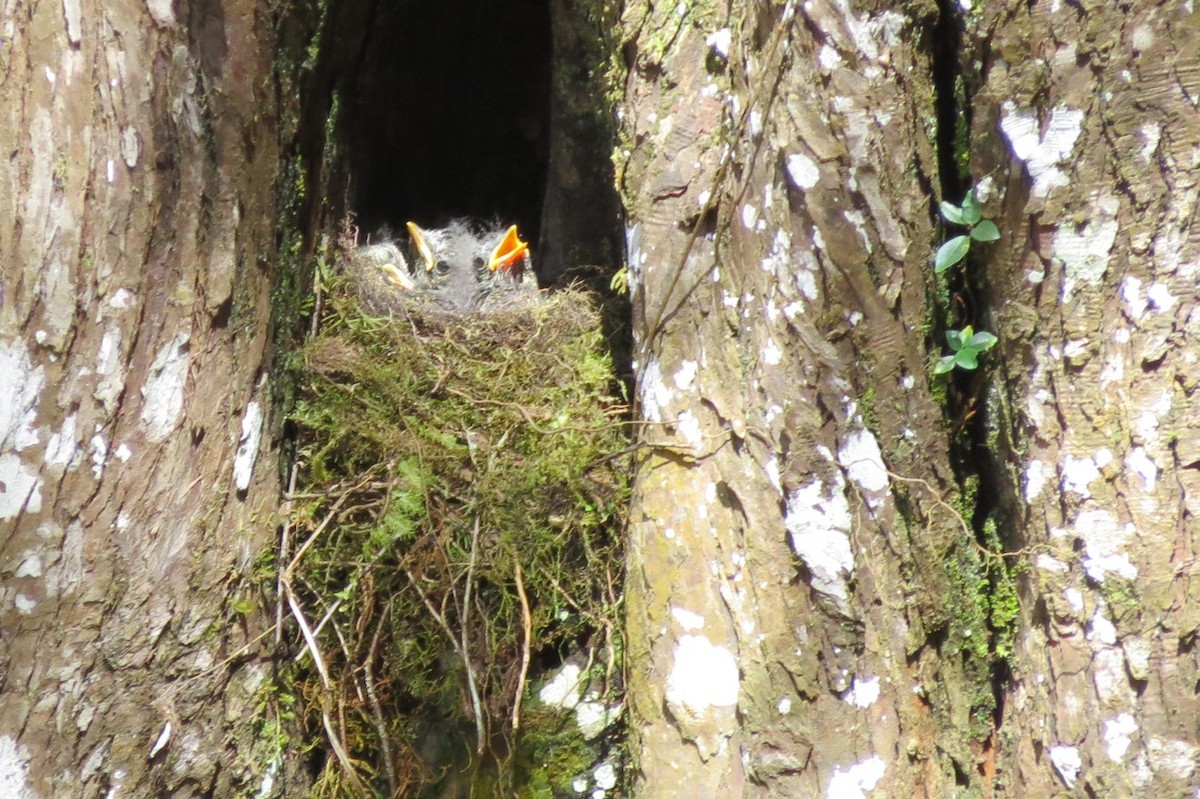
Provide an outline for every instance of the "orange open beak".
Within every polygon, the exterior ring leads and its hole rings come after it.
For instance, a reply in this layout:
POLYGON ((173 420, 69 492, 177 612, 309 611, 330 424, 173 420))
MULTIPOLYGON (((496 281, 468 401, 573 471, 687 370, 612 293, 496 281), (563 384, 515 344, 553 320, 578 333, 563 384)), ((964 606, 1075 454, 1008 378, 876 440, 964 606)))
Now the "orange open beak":
POLYGON ((494 272, 498 270, 508 272, 512 270, 529 256, 529 244, 520 240, 516 225, 512 225, 506 232, 502 239, 492 252, 488 266, 490 271, 494 272))

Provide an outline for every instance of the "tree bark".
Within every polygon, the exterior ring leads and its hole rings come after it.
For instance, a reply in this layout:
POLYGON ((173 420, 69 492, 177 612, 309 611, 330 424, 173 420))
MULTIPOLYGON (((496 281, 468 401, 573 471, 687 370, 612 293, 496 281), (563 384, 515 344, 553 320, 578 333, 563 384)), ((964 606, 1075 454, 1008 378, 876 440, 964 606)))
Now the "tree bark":
POLYGON ((640 769, 636 793, 645 796, 837 795, 942 796, 984 782, 993 702, 987 622, 979 608, 978 581, 986 574, 970 529, 953 507, 956 487, 948 440, 930 384, 925 338, 935 312, 931 302, 937 165, 931 138, 935 116, 928 37, 937 9, 915 4, 904 13, 867 4, 733 2, 725 14, 636 2, 626 12, 630 59, 624 181, 632 218, 630 269, 634 292, 643 432, 629 546, 630 703, 640 769))
POLYGON ((227 796, 263 781, 262 771, 280 755, 273 740, 254 740, 250 712, 268 670, 254 658, 260 625, 252 613, 234 626, 232 604, 252 598, 246 576, 273 533, 278 481, 271 461, 260 454, 268 405, 264 381, 278 157, 272 22, 262 4, 240 0, 136 5, 69 0, 7 4, 0 14, 0 139, 4 192, 0 192, 0 386, 0 568, 4 574, 0 612, 0 783, 8 796, 227 796))
POLYGON ((988 206, 1006 236, 985 266, 1003 358, 988 404, 993 423, 996 486, 1029 568, 1023 585, 1020 634, 1002 725, 1003 763, 1011 796, 1048 796, 1065 789, 1073 796, 1192 796, 1199 754, 1196 637, 1200 619, 1192 594, 1198 546, 1195 519, 1200 507, 1200 435, 1196 399, 1196 279, 1200 271, 1200 245, 1195 218, 1197 153, 1200 149, 1200 22, 1188 3, 1068 4, 985 3, 969 31, 985 78, 974 100, 974 172, 992 177, 988 206))
POLYGON ((1189 4, 1001 3, 962 13, 949 6, 744 2, 718 13, 702 7, 631 4, 624 166, 644 427, 629 551, 630 704, 640 762, 638 795, 838 795, 1184 796, 1194 789, 1199 740, 1195 730, 1196 615, 1187 598, 1197 557, 1194 527, 1200 446, 1193 400, 1194 284, 1200 265, 1194 217, 1200 125, 1200 32, 1189 4), (974 184, 1001 242, 973 250, 961 278, 932 280, 932 251, 946 234, 932 223, 936 200, 974 184), (1000 335, 987 377, 929 378, 929 356, 942 353, 940 327, 968 323, 1000 335), (1004 607, 1016 574, 1019 604, 1004 607))

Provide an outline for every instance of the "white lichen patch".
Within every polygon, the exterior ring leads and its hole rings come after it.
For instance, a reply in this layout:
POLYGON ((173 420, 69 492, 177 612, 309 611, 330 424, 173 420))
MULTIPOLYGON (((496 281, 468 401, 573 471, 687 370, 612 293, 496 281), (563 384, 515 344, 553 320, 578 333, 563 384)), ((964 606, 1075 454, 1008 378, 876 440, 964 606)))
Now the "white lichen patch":
POLYGON ((261 404, 257 401, 251 401, 247 407, 241 423, 241 435, 233 466, 233 474, 235 486, 238 491, 244 491, 248 488, 253 472, 253 467, 258 451, 264 419, 261 404))
POLYGON ((850 688, 843 696, 843 700, 854 706, 865 709, 871 707, 879 698, 881 691, 880 677, 876 676, 863 679, 855 677, 850 688))
POLYGON ((1046 420, 1046 415, 1047 409, 1053 401, 1052 395, 1045 389, 1038 389, 1026 397, 1025 410, 1031 421, 1038 427, 1042 427, 1046 420))
POLYGON ((1165 313, 1169 311, 1173 307, 1177 300, 1175 296, 1171 294, 1169 288, 1166 284, 1160 282, 1156 282, 1147 287, 1147 297, 1152 305, 1158 312, 1165 313))
MULTIPOLYGON (((869 430, 861 428, 849 434, 838 449, 838 462, 853 482, 866 492, 875 493, 883 492, 888 486, 888 477, 877 440, 869 430)), ((875 508, 876 503, 869 499, 869 503, 875 508)))
POLYGON ((1142 124, 1139 130, 1143 143, 1139 153, 1142 161, 1148 164, 1151 162, 1158 147, 1162 131, 1161 125, 1155 122, 1147 122, 1142 124))
POLYGON ((775 455, 771 455, 764 464, 764 470, 770 483, 777 493, 783 494, 779 461, 775 455))
POLYGON ((541 688, 538 695, 540 700, 544 705, 568 709, 572 709, 579 703, 582 691, 581 679, 582 671, 578 665, 573 663, 567 663, 548 681, 541 688))
POLYGON ((778 365, 782 360, 783 352, 777 342, 772 338, 768 339, 762 350, 762 355, 763 361, 766 365, 773 366, 778 365))
POLYGON ((843 216, 846 220, 856 232, 861 242, 866 253, 870 255, 873 251, 873 245, 869 234, 867 230, 865 215, 860 211, 851 209, 843 212, 843 216))
POLYGON ((680 365, 673 378, 676 387, 681 391, 690 392, 693 388, 698 369, 698 362, 684 359, 680 365))
POLYGON ((812 589, 836 601, 840 607, 845 607, 848 601, 848 580, 854 575, 854 562, 850 538, 852 519, 843 481, 839 477, 827 495, 823 482, 817 479, 792 491, 786 500, 785 523, 792 547, 810 572, 812 589))
POLYGON ((26 347, 20 341, 0 342, 0 386, 4 387, 0 392, 0 446, 7 450, 18 452, 38 443, 39 437, 34 425, 37 413, 37 407, 44 384, 44 369, 33 362, 26 347))
POLYGON ((679 433, 692 449, 698 452, 703 449, 704 438, 699 420, 690 410, 684 410, 677 414, 677 428, 679 433))
POLYGON ((726 647, 713 644, 707 637, 700 635, 684 635, 676 642, 672 667, 667 681, 666 700, 673 713, 680 718, 696 718, 708 713, 711 708, 729 707, 737 703, 739 688, 739 671, 735 657, 726 647))
POLYGON ((147 8, 151 16, 160 27, 171 27, 175 22, 174 8, 171 0, 146 0, 147 8))
POLYGON ((1137 700, 1128 680, 1124 658, 1120 650, 1112 647, 1101 646, 1094 651, 1092 656, 1091 675, 1097 696, 1102 706, 1130 706, 1137 700))
POLYGON ((1051 247, 1054 258, 1061 264, 1064 274, 1062 298, 1064 302, 1070 301, 1079 285, 1094 287, 1101 283, 1108 268, 1119 225, 1115 217, 1118 207, 1118 202, 1115 197, 1103 196, 1096 201, 1086 223, 1080 227, 1065 223, 1058 227, 1053 238, 1051 247))
POLYGON ((588 698, 578 704, 575 709, 576 725, 584 739, 589 741, 596 738, 615 721, 622 711, 622 703, 610 707, 601 702, 593 695, 589 694, 588 698))
POLYGON ((593 770, 593 778, 598 789, 602 791, 608 791, 615 787, 617 782, 617 773, 615 765, 612 762, 606 761, 593 770))
POLYGON ((1052 110, 1043 133, 1036 111, 1017 109, 1015 102, 1008 100, 1003 103, 1000 127, 1017 157, 1025 163, 1033 182, 1033 197, 1045 198, 1053 188, 1067 185, 1067 178, 1058 166, 1069 157, 1082 129, 1083 111, 1059 106, 1052 110))
POLYGON ((1119 525, 1115 517, 1105 510, 1094 509, 1081 512, 1074 523, 1074 532, 1085 544, 1085 555, 1082 561, 1085 570, 1089 577, 1098 582, 1103 582, 1109 572, 1129 580, 1135 579, 1138 573, 1124 549, 1132 537, 1135 530, 1131 524, 1119 525))
POLYGON ((107 463, 109 444, 99 432, 90 441, 91 452, 92 472, 97 480, 101 479, 105 467, 107 463))
POLYGON ((1117 634, 1115 626, 1104 615, 1099 607, 1094 614, 1088 626, 1087 635, 1089 640, 1110 646, 1115 645, 1117 641, 1117 634))
POLYGON ((1089 341, 1086 339, 1076 339, 1067 342, 1063 347, 1063 356, 1068 361, 1075 361, 1079 359, 1087 353, 1089 341))
POLYGON ((9 735, 1 735, 0 740, 0 795, 9 799, 40 799, 30 783, 30 757, 28 751, 9 735))
POLYGON ((1082 768, 1082 759, 1077 748, 1073 746, 1063 745, 1050 747, 1049 754, 1051 762, 1067 788, 1073 788, 1077 782, 1079 774, 1082 768))
POLYGON ((643 417, 649 421, 659 423, 663 421, 662 409, 671 401, 673 395, 669 387, 664 382, 660 364, 656 358, 651 358, 647 363, 641 374, 639 382, 639 392, 641 401, 643 417))
POLYGON ((1025 481, 1024 494, 1027 502, 1032 502, 1040 496, 1045 486, 1048 477, 1052 472, 1052 467, 1040 460, 1033 460, 1027 466, 1025 472, 1025 481))
POLYGON ((1133 427, 1135 435, 1135 440, 1139 441, 1145 444, 1149 444, 1153 443, 1157 440, 1159 423, 1158 416, 1152 411, 1144 411, 1136 416, 1133 423, 1133 427))
POLYGON ((1143 23, 1134 28, 1130 38, 1130 45, 1133 50, 1138 52, 1148 50, 1152 47, 1155 41, 1155 31, 1153 26, 1148 23, 1143 23))
POLYGON ((788 154, 785 160, 785 170, 792 184, 800 190, 809 190, 818 184, 820 177, 820 171, 817 163, 804 154, 800 153, 788 154))
POLYGON ((1128 713, 1122 713, 1104 722, 1103 731, 1106 752, 1111 760, 1118 763, 1122 762, 1131 744, 1131 736, 1137 731, 1138 726, 1133 716, 1128 713))
POLYGON ((1200 748, 1188 741, 1168 739, 1153 735, 1147 743, 1147 752, 1152 771, 1180 780, 1189 780, 1197 767, 1197 760, 1200 748))
POLYGON ((873 756, 845 768, 835 768, 826 795, 826 799, 866 799, 868 791, 873 791, 886 772, 886 764, 879 756, 873 756))
POLYGON ((1143 681, 1149 678, 1152 654, 1152 648, 1150 642, 1145 638, 1135 635, 1127 635, 1121 639, 1121 647, 1126 659, 1126 664, 1129 672, 1135 679, 1143 681))
POLYGON ((683 608, 675 606, 671 608, 672 617, 676 620, 685 631, 691 632, 703 628, 705 621, 703 616, 683 608))
POLYGON ((747 203, 742 206, 741 213, 741 220, 745 228, 749 230, 753 230, 758 220, 758 211, 756 207, 747 203))
POLYGON ((1128 275, 1123 278, 1120 288, 1120 293, 1126 305, 1129 317, 1134 321, 1140 320, 1144 314, 1148 305, 1147 299, 1143 296, 1141 280, 1134 276, 1128 275))
POLYGON ((1135 474, 1142 478, 1144 491, 1149 494, 1154 494, 1158 475, 1158 468, 1147 454, 1145 448, 1139 446, 1132 449, 1125 459, 1126 466, 1135 474))
POLYGON ((77 426, 79 416, 75 413, 71 413, 63 422, 59 431, 51 435, 47 443, 44 458, 44 465, 58 467, 68 467, 80 453, 77 426))
POLYGON ((774 235, 770 249, 765 257, 761 259, 760 266, 764 272, 782 277, 792 271, 791 260, 791 236, 789 232, 780 227, 774 235))
MULTIPOLYGON (((818 265, 812 253, 808 251, 804 251, 799 255, 797 267, 794 271, 793 277, 796 288, 804 298, 810 301, 816 301, 819 296, 819 290, 817 285, 818 265)), ((800 305, 800 309, 789 315, 789 319, 796 313, 804 307, 798 303, 795 305, 800 305)), ((788 308, 784 308, 784 313, 788 316, 788 308)))
POLYGON ((827 44, 823 45, 818 53, 818 62, 823 71, 827 74, 844 65, 844 60, 835 48, 827 44))
POLYGON ((94 393, 95 398, 108 410, 113 410, 124 385, 125 371, 121 362, 121 350, 122 336, 121 329, 115 324, 106 330, 102 337, 97 355, 95 372, 99 377, 94 393))
POLYGON ((1099 381, 1102 389, 1114 383, 1119 383, 1124 379, 1125 371, 1125 359, 1119 355, 1106 361, 1099 376, 1099 381))
POLYGON ((1090 484, 1100 477, 1100 471, 1092 457, 1076 457, 1068 455, 1064 460, 1061 469, 1062 478, 1061 483, 1063 490, 1075 493, 1084 498, 1091 497, 1090 484))
POLYGON ((854 14, 846 0, 837 0, 838 14, 842 19, 856 49, 866 60, 887 63, 888 59, 886 53, 880 54, 899 42, 899 36, 906 23, 904 16, 892 11, 887 11, 873 17, 868 15, 860 17, 854 14))
POLYGON ((170 342, 160 349, 151 365, 148 377, 141 389, 143 400, 141 419, 146 428, 148 437, 153 441, 162 441, 177 427, 183 408, 185 384, 190 363, 189 338, 188 334, 179 334, 170 342))
POLYGON ((12 453, 0 454, 0 485, 4 485, 4 490, 0 492, 0 520, 15 518, 23 512, 38 513, 42 508, 41 481, 35 470, 23 463, 19 455, 12 453))
POLYGON ((35 552, 26 552, 23 557, 20 564, 14 573, 13 577, 20 578, 26 577, 35 578, 41 577, 43 573, 43 562, 41 556, 35 552))
POLYGON ((706 39, 706 45, 722 58, 728 57, 732 34, 730 28, 726 27, 713 32, 706 39))

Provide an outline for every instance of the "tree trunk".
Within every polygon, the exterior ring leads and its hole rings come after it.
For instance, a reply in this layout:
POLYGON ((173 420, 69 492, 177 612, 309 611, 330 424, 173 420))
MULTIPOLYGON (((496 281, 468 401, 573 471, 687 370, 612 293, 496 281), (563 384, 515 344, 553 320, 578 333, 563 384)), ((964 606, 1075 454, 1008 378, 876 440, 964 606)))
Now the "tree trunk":
POLYGON ((632 218, 630 252, 644 433, 632 515, 628 596, 630 683, 639 795, 1020 796, 1181 796, 1192 790, 1197 762, 1195 620, 1187 598, 1197 547, 1190 532, 1200 455, 1188 340, 1199 260, 1194 226, 1200 36, 1188 3, 1119 9, 1064 3, 989 3, 961 18, 955 5, 736 2, 723 15, 699 8, 631 3, 624 21, 630 36, 623 181, 632 218), (958 202, 973 184, 1001 241, 972 248, 964 268, 934 278, 932 251, 954 232, 934 224, 938 199, 958 202), (1001 336, 982 373, 930 377, 930 361, 944 352, 943 330, 969 325, 1001 336))
POLYGON ((1020 633, 1002 724, 1003 763, 1011 796, 1048 796, 1065 787, 1075 796, 1192 796, 1199 756, 1196 637, 1200 622, 1192 591, 1198 547, 1195 518, 1200 509, 1200 427, 1196 398, 1196 280, 1200 270, 1200 245, 1195 218, 1197 154, 1200 150, 1200 23, 1188 2, 1122 4, 986 3, 969 31, 985 78, 974 100, 974 172, 992 177, 988 204, 1006 237, 985 265, 1003 356, 987 408, 994 429, 995 483, 1028 569, 1022 588, 1020 633))
POLYGON ((635 220, 630 257, 638 338, 641 412, 646 422, 632 516, 629 587, 630 698, 640 759, 639 796, 837 795, 946 796, 958 786, 979 786, 989 746, 993 702, 987 622, 976 591, 987 576, 969 529, 950 503, 957 491, 946 431, 930 384, 925 338, 936 311, 931 304, 935 157, 929 129, 935 114, 927 38, 936 10, 917 7, 901 13, 838 5, 732 3, 728 18, 637 4, 627 12, 626 27, 639 31, 631 69, 624 183, 635 220))
POLYGON ((0 782, 7 797, 226 796, 260 787, 267 764, 280 758, 275 740, 253 737, 250 713, 267 668, 256 660, 261 626, 252 614, 233 626, 233 606, 252 598, 247 577, 261 548, 272 539, 279 480, 270 459, 260 455, 268 409, 264 378, 278 150, 271 21, 261 4, 241 1, 112 5, 70 0, 8 4, 0 14, 0 95, 4 193, 0 191, 0 386, 0 567, 4 575, 0 647, 0 782))

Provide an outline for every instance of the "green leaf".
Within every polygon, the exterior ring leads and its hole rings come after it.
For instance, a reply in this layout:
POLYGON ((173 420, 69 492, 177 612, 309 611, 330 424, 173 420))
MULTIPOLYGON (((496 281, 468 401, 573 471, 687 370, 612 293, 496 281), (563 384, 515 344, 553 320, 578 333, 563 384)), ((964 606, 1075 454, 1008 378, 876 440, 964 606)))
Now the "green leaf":
POLYGON ((979 222, 982 217, 982 210, 975 196, 974 189, 968 191, 963 201, 962 208, 962 215, 963 223, 969 226, 974 225, 979 222))
POLYGON ((978 364, 978 351, 970 347, 965 347, 954 354, 954 361, 956 365, 966 370, 973 370, 977 368, 978 364))
POLYGON ((998 340, 996 336, 989 332, 985 331, 981 331, 972 335, 967 342, 966 346, 981 352, 988 350, 996 344, 998 340))
POLYGON ((951 329, 946 331, 945 336, 950 348, 956 352, 962 349, 965 341, 964 336, 964 331, 955 330, 951 329))
POLYGON ((1000 234, 996 225, 991 220, 983 220, 970 231, 970 236, 974 241, 987 242, 994 241, 1000 239, 1000 234))
POLYGON ((934 365, 932 370, 934 375, 944 374, 952 370, 955 364, 955 355, 949 355, 943 357, 934 365))
POLYGON ((951 223, 960 225, 964 224, 963 219, 962 210, 957 206, 943 200, 940 204, 940 210, 942 215, 945 220, 951 223))
POLYGON ((965 235, 951 238, 938 249, 935 259, 935 272, 940 274, 961 261, 969 250, 971 239, 965 235))
POLYGON ((628 281, 629 275, 627 267, 621 267, 613 276, 610 282, 610 289, 614 292, 622 295, 628 293, 628 281))

